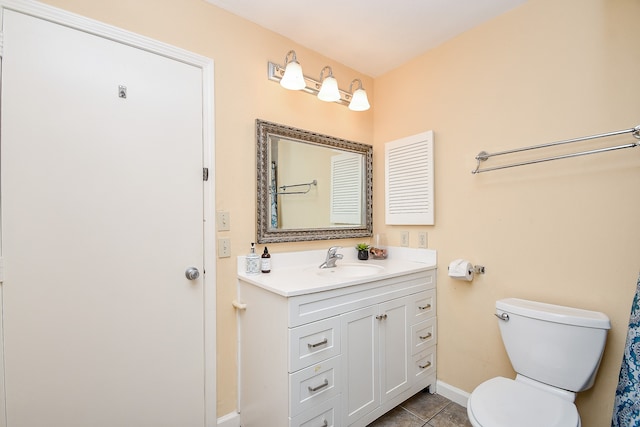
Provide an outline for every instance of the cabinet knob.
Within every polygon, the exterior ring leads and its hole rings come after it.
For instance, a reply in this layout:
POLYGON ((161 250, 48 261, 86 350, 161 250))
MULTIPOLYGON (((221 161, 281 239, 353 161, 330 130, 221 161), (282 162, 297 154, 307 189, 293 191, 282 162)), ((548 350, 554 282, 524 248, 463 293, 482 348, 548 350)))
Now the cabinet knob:
POLYGON ((378 315, 377 314, 376 319, 381 320, 383 320, 387 318, 387 314, 382 314, 384 315, 378 315))

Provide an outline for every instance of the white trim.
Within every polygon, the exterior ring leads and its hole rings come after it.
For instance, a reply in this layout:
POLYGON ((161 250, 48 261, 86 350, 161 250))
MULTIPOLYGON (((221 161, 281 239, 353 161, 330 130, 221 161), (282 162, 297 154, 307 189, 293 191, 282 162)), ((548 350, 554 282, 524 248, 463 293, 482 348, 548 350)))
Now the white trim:
POLYGON ((467 407, 467 402, 471 394, 466 392, 465 391, 444 382, 440 380, 436 380, 436 393, 464 407, 467 407))
MULTIPOLYGON (((214 65, 212 59, 91 19, 31 0, 0 0, 0 15, 7 9, 39 18, 159 55, 202 69, 203 107, 203 167, 208 167, 210 171, 209 180, 205 182, 203 187, 204 219, 203 233, 204 243, 204 268, 206 275, 203 281, 204 289, 204 311, 205 403, 205 427, 214 427, 218 425, 216 414, 217 399, 216 390, 216 291, 215 214, 215 152, 214 129, 214 65)), ((4 415, 4 365, 0 371, 0 395, 2 399, 0 411, 0 427, 6 427, 7 421, 4 415)), ((4 342, 0 340, 0 362, 4 354, 4 342)))
POLYGON ((240 427, 240 417, 238 413, 237 412, 233 412, 226 415, 217 419, 217 426, 220 427, 240 427))
POLYGON ((204 246, 204 268, 206 273, 204 277, 204 326, 205 380, 205 427, 211 427, 215 425, 217 413, 217 332, 216 288, 217 266, 215 236, 215 162, 214 87, 214 64, 211 59, 199 57, 204 60, 202 64, 203 106, 203 166, 209 169, 208 181, 204 182, 203 206, 204 210, 203 238, 204 246))

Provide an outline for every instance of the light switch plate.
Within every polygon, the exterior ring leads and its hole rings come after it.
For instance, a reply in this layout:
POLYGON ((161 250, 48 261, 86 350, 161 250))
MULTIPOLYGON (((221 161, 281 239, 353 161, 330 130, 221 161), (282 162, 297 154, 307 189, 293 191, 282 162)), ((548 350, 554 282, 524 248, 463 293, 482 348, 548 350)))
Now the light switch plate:
POLYGON ((230 229, 230 216, 228 211, 218 211, 216 216, 217 224, 217 230, 220 231, 229 231, 230 229))
POLYGON ((230 257, 231 248, 230 247, 230 239, 228 238, 219 238, 218 241, 218 258, 230 257))

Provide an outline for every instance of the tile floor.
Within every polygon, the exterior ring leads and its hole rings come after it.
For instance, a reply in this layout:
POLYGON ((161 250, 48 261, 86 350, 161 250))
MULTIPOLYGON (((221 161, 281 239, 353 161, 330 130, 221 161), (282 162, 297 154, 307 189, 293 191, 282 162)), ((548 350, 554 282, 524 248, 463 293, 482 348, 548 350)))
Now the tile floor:
POLYGON ((467 416, 466 408, 437 394, 432 394, 424 391, 417 394, 366 427, 472 427, 467 416))

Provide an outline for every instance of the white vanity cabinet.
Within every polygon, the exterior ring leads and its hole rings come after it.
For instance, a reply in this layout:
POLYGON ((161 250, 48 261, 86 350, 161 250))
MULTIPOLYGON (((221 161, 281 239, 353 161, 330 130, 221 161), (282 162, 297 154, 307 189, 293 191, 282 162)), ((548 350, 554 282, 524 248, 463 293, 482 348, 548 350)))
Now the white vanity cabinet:
MULTIPOLYGON (((359 279, 350 285, 312 292, 296 292, 292 295, 283 295, 268 286, 263 287, 255 280, 238 276, 238 299, 247 306, 239 315, 240 346, 240 417, 242 427, 300 427, 365 426, 415 393, 431 385, 434 391, 436 369, 435 352, 437 339, 436 328, 435 269, 424 268, 387 277, 374 276, 368 281, 359 279)), ((271 275, 267 280, 278 281, 271 275)))

